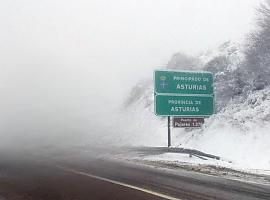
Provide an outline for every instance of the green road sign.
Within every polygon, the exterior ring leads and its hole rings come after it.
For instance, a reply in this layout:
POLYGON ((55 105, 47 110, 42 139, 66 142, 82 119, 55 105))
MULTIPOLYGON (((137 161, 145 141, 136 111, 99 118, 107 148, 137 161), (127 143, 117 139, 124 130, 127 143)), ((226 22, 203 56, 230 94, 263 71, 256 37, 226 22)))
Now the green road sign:
POLYGON ((156 115, 167 116, 208 116, 212 115, 214 111, 214 107, 213 96, 185 96, 159 95, 155 95, 155 113, 156 115))
POLYGON ((160 94, 198 94, 213 95, 213 77, 211 72, 199 72, 177 71, 172 71, 158 70, 154 72, 155 86, 155 93, 160 94))

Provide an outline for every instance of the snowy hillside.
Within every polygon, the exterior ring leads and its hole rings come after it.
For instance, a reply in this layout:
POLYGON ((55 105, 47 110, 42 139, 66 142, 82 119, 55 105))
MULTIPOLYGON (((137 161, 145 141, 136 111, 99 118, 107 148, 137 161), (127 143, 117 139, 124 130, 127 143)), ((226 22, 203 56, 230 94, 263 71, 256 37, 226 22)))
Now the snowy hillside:
MULTIPOLYGON (((172 134, 172 142, 173 146, 192 148, 214 154, 230 160, 236 165, 241 168, 270 170, 270 70, 270 1, 266 0, 257 9, 257 14, 256 29, 248 35, 244 44, 239 44, 231 42, 226 42, 215 49, 206 52, 194 57, 186 55, 181 52, 173 55, 165 68, 181 70, 200 70, 211 71, 214 76, 214 91, 215 97, 216 113, 206 120, 202 129, 173 129, 172 134)), ((154 116, 153 87, 151 76, 149 80, 143 81, 134 87, 131 92, 124 105, 126 115, 131 122, 134 122, 129 124, 130 135, 136 134, 136 140, 132 140, 134 145, 146 145, 150 146, 159 145, 166 145, 166 118, 154 116)))
POLYGON ((238 98, 231 100, 228 104, 228 106, 223 109, 217 114, 208 119, 202 130, 196 130, 189 133, 181 132, 183 133, 178 133, 175 131, 177 135, 175 140, 182 143, 178 145, 189 148, 193 148, 219 155, 245 168, 262 169, 270 169, 270 151, 269 147, 270 143, 270 87, 266 88, 266 89, 249 94, 246 100, 241 100, 238 98))
MULTIPOLYGON (((216 107, 217 111, 224 107, 232 97, 242 92, 244 88, 242 83, 238 74, 240 65, 243 59, 243 54, 240 45, 230 42, 226 42, 216 49, 202 54, 197 57, 191 57, 187 56, 182 53, 175 54, 172 58, 167 64, 166 68, 170 69, 183 70, 204 70, 213 72, 215 82, 214 85, 215 89, 216 107)), ((149 80, 142 81, 135 86, 132 90, 128 98, 125 103, 125 107, 128 107, 141 99, 145 99, 144 103, 146 107, 152 105, 153 99, 153 87, 152 83, 153 77, 149 77, 149 80)))
MULTIPOLYGON (((239 72, 241 68, 241 63, 244 57, 239 45, 227 42, 215 50, 202 54, 195 59, 189 57, 198 64, 197 68, 210 71, 214 74, 215 82, 216 114, 206 120, 203 128, 191 130, 185 129, 173 129, 172 134, 172 144, 175 146, 195 149, 221 156, 240 166, 247 168, 258 169, 270 169, 270 148, 269 150, 270 142, 270 87, 260 90, 253 90, 241 80, 241 75, 239 72)), ((138 84, 133 88, 124 106, 125 119, 131 122, 128 126, 128 131, 126 137, 133 137, 132 145, 160 146, 166 146, 167 139, 166 118, 158 117, 154 115, 154 106, 153 83, 151 79, 138 84)), ((168 66, 172 67, 173 62, 175 65, 174 69, 186 69, 181 66, 177 66, 177 55, 174 55, 168 66)), ((179 60, 183 55, 179 54, 179 60)))

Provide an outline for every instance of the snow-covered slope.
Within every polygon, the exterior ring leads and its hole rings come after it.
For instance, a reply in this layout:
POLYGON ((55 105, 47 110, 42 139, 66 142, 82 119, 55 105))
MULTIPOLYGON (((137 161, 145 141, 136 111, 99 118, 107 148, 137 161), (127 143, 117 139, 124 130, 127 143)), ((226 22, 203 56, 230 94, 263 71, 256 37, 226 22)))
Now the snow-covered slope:
POLYGON ((270 169, 270 121, 270 88, 269 88, 249 94, 246 100, 235 99, 230 101, 227 106, 218 113, 207 120, 202 130, 197 130, 186 133, 179 133, 176 129, 175 134, 175 140, 180 142, 179 146, 183 146, 189 148, 194 148, 224 157, 245 168, 262 169, 270 169))
MULTIPOLYGON (((241 63, 244 58, 240 46, 229 42, 222 45, 214 51, 210 51, 196 58, 197 68, 212 71, 215 78, 215 90, 217 113, 208 119, 206 121, 202 129, 173 129, 172 133, 172 137, 173 146, 179 146, 188 148, 192 148, 221 156, 226 159, 231 160, 238 165, 247 168, 270 169, 270 91, 270 87, 267 87, 262 90, 253 90, 242 81, 241 72, 241 63)), ((161 145, 165 146, 167 141, 167 123, 166 118, 158 117, 154 115, 154 106, 153 83, 151 78, 147 81, 143 81, 134 87, 124 106, 125 121, 128 125, 127 131, 125 137, 131 139, 133 145, 157 146, 161 145)), ((177 53, 173 58, 173 63, 177 63, 177 53)), ((183 69, 176 66, 175 69, 183 69)), ((179 60, 184 56, 181 54, 179 60)))

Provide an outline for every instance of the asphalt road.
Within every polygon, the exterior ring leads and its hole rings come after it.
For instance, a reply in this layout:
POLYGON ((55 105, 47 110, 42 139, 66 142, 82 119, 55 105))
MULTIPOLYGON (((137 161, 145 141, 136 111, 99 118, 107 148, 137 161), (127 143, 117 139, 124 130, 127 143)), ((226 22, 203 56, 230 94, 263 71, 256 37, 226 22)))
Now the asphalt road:
MULTIPOLYGON (((270 186, 247 183, 186 171, 182 169, 165 169, 138 164, 119 161, 115 161, 102 157, 93 157, 89 152, 79 153, 78 152, 68 153, 64 155, 60 154, 41 156, 35 156, 25 153, 2 153, 0 155, 0 200, 4 200, 8 199, 13 200, 92 200, 98 199, 99 200, 107 199, 114 200, 139 200, 162 199, 209 200, 216 199, 227 200, 231 199, 239 200, 270 199, 270 186)), ((92 151, 92 155, 97 154, 92 151)))

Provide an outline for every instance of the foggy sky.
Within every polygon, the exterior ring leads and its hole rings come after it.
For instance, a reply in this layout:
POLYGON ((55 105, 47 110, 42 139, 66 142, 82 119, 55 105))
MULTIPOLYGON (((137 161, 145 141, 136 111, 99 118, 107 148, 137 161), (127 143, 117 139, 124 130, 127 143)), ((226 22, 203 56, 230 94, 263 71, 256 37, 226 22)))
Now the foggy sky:
POLYGON ((186 52, 193 55, 213 47, 228 40, 242 40, 253 26, 254 12, 254 7, 258 4, 259 0, 123 0, 79 0, 75 1, 61 0, 10 0, 0 2, 0 87, 1 97, 0 128, 1 134, 36 134, 60 132, 91 132, 91 128, 99 122, 94 121, 103 116, 109 117, 113 107, 118 105, 134 83, 143 78, 152 76, 152 69, 165 65, 173 54, 179 51, 186 52))

